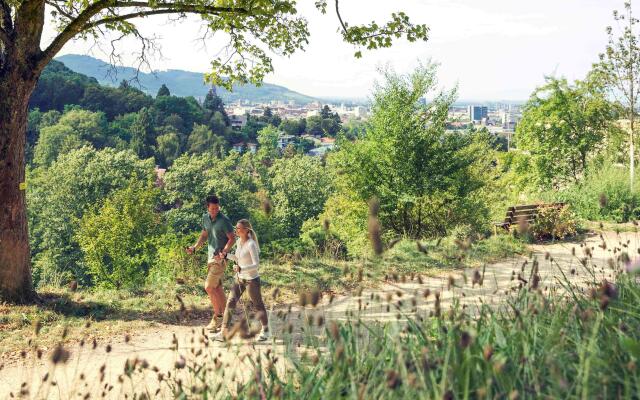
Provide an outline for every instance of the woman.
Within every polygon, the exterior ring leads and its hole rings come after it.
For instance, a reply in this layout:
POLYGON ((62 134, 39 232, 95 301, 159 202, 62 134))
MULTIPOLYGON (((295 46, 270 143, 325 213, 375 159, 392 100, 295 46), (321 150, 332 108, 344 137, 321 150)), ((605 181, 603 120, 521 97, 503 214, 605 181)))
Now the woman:
POLYGON ((269 339, 268 319, 266 310, 261 295, 261 286, 259 274, 259 247, 257 237, 249 221, 245 219, 241 219, 236 226, 236 233, 239 238, 235 254, 222 252, 218 257, 220 260, 224 258, 235 261, 234 270, 236 273, 236 281, 231 290, 225 310, 222 325, 222 330, 212 337, 216 340, 223 341, 231 324, 231 319, 237 303, 244 291, 248 290, 250 298, 257 309, 262 328, 260 332, 257 336, 257 341, 264 341, 269 339))

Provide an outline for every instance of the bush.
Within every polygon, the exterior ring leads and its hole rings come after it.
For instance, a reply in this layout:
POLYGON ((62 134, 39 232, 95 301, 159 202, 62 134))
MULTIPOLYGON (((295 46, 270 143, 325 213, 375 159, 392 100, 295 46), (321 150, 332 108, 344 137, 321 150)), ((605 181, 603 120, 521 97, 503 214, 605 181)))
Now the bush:
POLYGON ((300 237, 303 243, 307 244, 309 248, 315 250, 315 255, 329 257, 335 259, 345 259, 347 256, 347 247, 345 242, 334 232, 331 229, 330 223, 327 221, 321 225, 320 221, 316 219, 305 221, 302 228, 303 232, 300 237))
POLYGON ((185 248, 193 244, 197 239, 199 232, 189 235, 177 235, 173 233, 169 233, 159 237, 156 241, 157 247, 157 253, 155 261, 149 272, 147 279, 147 283, 158 285, 172 284, 176 282, 180 283, 196 285, 204 279, 206 268, 206 250, 193 255, 186 254, 185 248))
POLYGON ((276 240, 262 246, 261 249, 261 257, 282 261, 299 260, 310 251, 310 247, 299 238, 285 238, 276 240))
POLYGON ((629 186, 629 172, 625 167, 608 164, 592 168, 581 183, 571 186, 563 191, 550 193, 545 196, 546 198, 569 203, 578 216, 588 220, 599 221, 603 220, 621 223, 640 218, 640 195, 638 191, 640 183, 640 179, 634 184, 635 190, 632 192, 629 186))
POLYGON ((539 208, 537 218, 530 228, 530 232, 536 240, 553 239, 563 239, 566 237, 576 235, 576 219, 567 206, 563 207, 544 206, 539 208))
POLYGON ((109 148, 98 151, 88 146, 62 155, 48 168, 38 168, 28 171, 27 195, 30 243, 32 253, 43 273, 42 277, 67 277, 71 276, 82 284, 90 284, 90 279, 82 262, 83 255, 76 239, 80 221, 85 213, 100 206, 101 202, 115 191, 125 188, 132 179, 150 185, 155 181, 153 160, 139 160, 135 154, 129 151, 117 151, 109 148))
POLYGON ((77 239, 84 256, 84 262, 96 285, 109 288, 136 288, 143 284, 156 255, 155 240, 161 230, 159 218, 154 211, 158 195, 157 190, 133 181, 128 187, 117 191, 107 198, 101 207, 84 215, 77 233, 77 239))
POLYGON ((469 224, 460 224, 452 229, 450 232, 450 235, 459 240, 465 240, 470 238, 476 233, 473 227, 469 224))

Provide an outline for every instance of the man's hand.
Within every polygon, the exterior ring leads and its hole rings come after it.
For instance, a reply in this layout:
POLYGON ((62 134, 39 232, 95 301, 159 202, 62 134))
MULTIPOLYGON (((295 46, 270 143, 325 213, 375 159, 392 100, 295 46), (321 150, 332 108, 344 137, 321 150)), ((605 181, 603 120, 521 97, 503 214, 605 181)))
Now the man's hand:
POLYGON ((239 265, 237 264, 236 263, 233 267, 233 269, 235 273, 239 273, 241 269, 239 265))

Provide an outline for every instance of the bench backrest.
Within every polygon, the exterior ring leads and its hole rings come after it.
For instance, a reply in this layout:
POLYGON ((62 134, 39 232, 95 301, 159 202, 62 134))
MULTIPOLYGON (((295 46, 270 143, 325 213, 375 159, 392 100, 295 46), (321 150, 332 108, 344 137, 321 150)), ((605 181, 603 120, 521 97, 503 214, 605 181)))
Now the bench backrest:
POLYGON ((548 207, 555 208, 561 208, 565 206, 565 203, 543 203, 539 204, 519 205, 509 207, 506 214, 504 222, 506 224, 515 224, 521 221, 525 221, 528 223, 534 222, 537 217, 539 209, 548 207))

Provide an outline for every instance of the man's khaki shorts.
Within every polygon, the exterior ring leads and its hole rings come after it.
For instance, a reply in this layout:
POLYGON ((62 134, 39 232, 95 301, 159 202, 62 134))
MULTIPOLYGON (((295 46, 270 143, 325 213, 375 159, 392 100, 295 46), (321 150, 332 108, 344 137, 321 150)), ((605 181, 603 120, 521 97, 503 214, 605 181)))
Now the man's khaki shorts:
POLYGON ((210 288, 216 288, 222 284, 222 280, 227 264, 227 260, 218 261, 214 259, 210 259, 207 265, 208 269, 208 273, 204 285, 205 289, 210 288))

